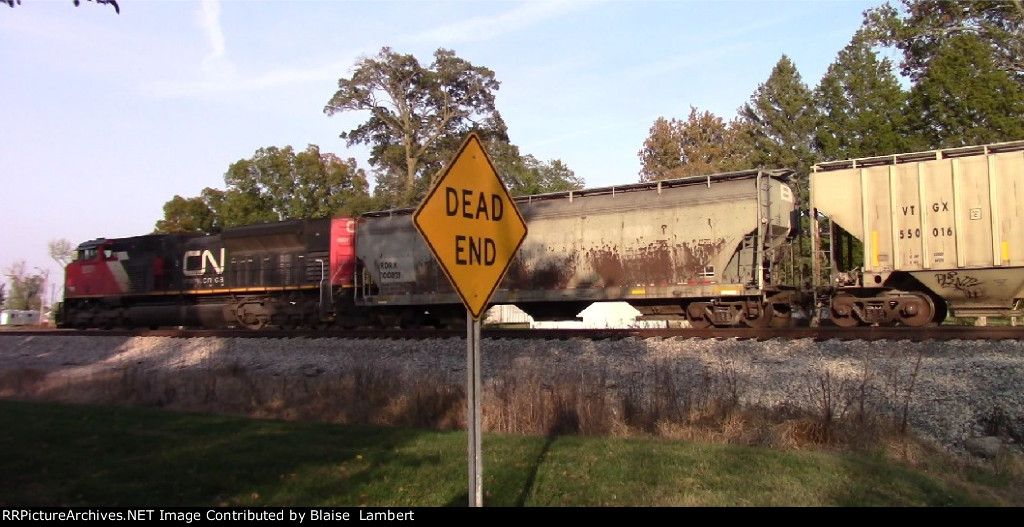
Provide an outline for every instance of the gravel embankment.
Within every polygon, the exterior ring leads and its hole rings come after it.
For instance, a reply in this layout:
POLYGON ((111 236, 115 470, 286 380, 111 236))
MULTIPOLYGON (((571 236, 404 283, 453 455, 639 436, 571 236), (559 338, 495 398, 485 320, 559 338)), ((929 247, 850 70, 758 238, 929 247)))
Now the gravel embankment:
MULTIPOLYGON (((561 341, 483 340, 482 371, 485 395, 510 374, 525 375, 539 386, 572 378, 589 393, 639 393, 668 379, 687 388, 689 397, 700 391, 732 392, 742 404, 824 411, 827 406, 836 416, 863 407, 883 415, 904 416, 915 433, 959 453, 972 438, 994 436, 1012 450, 1020 450, 1024 426, 1024 343, 1017 341, 886 342, 793 340, 787 341, 676 339, 561 341)), ((277 406, 288 407, 288 395, 310 379, 340 377, 353 372, 380 370, 396 378, 398 388, 413 379, 465 386, 467 357, 464 339, 425 341, 314 339, 182 339, 155 337, 0 336, 0 397, 112 403, 125 395, 100 381, 158 371, 170 379, 185 379, 190 372, 245 372, 253 378, 282 380, 277 406)), ((164 387, 157 404, 195 409, 202 405, 184 403, 183 393, 164 387)), ((217 390, 207 385, 191 399, 209 404, 217 390)))

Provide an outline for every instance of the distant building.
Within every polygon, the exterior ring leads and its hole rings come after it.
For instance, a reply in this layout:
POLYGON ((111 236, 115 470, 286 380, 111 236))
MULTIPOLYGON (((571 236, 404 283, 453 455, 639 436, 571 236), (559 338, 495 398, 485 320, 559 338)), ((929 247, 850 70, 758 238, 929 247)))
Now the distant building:
POLYGON ((34 310, 2 310, 0 313, 0 326, 16 326, 39 325, 41 321, 40 311, 34 310))

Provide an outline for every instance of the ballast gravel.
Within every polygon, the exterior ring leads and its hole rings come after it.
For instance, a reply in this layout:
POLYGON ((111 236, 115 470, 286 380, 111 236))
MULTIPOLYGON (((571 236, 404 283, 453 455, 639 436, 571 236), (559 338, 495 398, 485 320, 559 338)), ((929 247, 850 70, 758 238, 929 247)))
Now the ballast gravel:
MULTIPOLYGON (((506 374, 527 372, 540 384, 574 376, 592 392, 638 392, 668 378, 696 389, 729 391, 743 404, 771 408, 786 407, 817 411, 850 412, 862 406, 884 415, 903 416, 914 433, 960 454, 972 440, 995 437, 1002 446, 1018 452, 1024 428, 1024 342, 1015 340, 893 341, 706 339, 691 338, 629 339, 592 341, 572 340, 549 341, 482 339, 481 372, 485 391, 506 374)), ((465 385, 467 362, 466 340, 459 338, 430 340, 346 339, 185 338, 157 337, 0 335, 0 397, 63 400, 76 393, 74 402, 105 402, 103 393, 65 389, 126 371, 174 372, 237 369, 274 377, 298 379, 338 375, 357 370, 379 368, 404 378, 465 385)))

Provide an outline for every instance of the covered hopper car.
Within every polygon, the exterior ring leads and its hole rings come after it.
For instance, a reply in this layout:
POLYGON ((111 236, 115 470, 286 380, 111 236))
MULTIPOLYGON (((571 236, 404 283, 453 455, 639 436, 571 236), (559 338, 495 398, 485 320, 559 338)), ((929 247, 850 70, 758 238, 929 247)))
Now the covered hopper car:
MULTIPOLYGON (((797 210, 793 193, 787 182, 791 170, 767 171, 752 170, 664 181, 517 198, 517 206, 528 226, 528 233, 491 300, 496 304, 514 304, 537 320, 571 320, 593 302, 624 301, 636 308, 645 319, 688 320, 692 326, 731 325, 767 326, 775 318, 784 320, 792 314, 793 289, 774 284, 771 272, 790 233, 797 210)), ((360 302, 390 311, 397 318, 425 316, 423 307, 449 324, 465 314, 459 299, 413 224, 410 211, 367 214, 357 228, 356 261, 374 287, 359 294, 360 302)))
MULTIPOLYGON (((63 327, 146 327, 177 326, 258 328, 335 325, 340 327, 455 326, 465 323, 465 307, 412 223, 412 209, 369 213, 358 218, 311 219, 229 228, 216 235, 158 234, 116 239, 96 239, 78 245, 76 259, 67 268, 65 296, 58 324, 63 327)), ((684 320, 697 327, 785 323, 794 310, 795 288, 775 283, 773 270, 799 216, 787 170, 752 170, 673 180, 522 197, 516 200, 529 231, 491 302, 516 305, 539 321, 573 319, 592 302, 627 301, 649 319, 684 320)))
POLYGON ((819 163, 810 175, 812 217, 822 223, 814 230, 815 261, 823 270, 814 276, 826 276, 819 290, 825 294, 830 321, 841 326, 892 324, 919 326, 943 321, 948 314, 959 317, 1021 317, 1021 300, 1024 296, 1024 141, 819 163))

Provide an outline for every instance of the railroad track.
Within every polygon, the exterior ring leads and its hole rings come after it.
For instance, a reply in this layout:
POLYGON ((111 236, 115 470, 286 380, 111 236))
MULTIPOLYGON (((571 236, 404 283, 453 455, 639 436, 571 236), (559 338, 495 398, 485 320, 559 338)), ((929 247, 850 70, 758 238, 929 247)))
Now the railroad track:
MULTIPOLYGON (((641 328, 605 329, 481 329, 481 339, 527 339, 560 340, 575 339, 598 340, 636 338, 681 338, 765 340, 774 339, 812 339, 818 341, 832 340, 935 341, 966 340, 1011 340, 1024 339, 1024 326, 990 326, 982 327, 949 325, 932 327, 869 327, 853 329, 828 326, 813 328, 767 328, 763 329, 735 328, 694 329, 690 328, 663 329, 641 328)), ((339 338, 362 339, 434 339, 465 338, 466 329, 389 329, 321 330, 303 329, 289 330, 267 329, 256 331, 240 329, 79 330, 40 328, 36 329, 9 329, 0 331, 0 335, 17 336, 140 336, 190 338, 209 337, 232 338, 339 338)))

